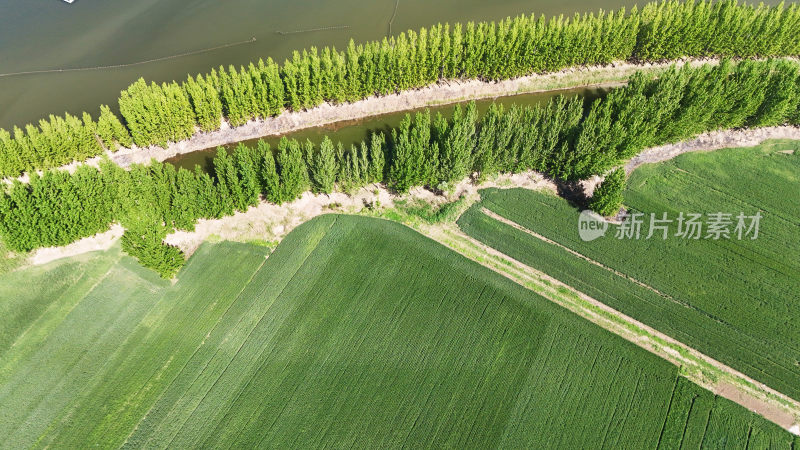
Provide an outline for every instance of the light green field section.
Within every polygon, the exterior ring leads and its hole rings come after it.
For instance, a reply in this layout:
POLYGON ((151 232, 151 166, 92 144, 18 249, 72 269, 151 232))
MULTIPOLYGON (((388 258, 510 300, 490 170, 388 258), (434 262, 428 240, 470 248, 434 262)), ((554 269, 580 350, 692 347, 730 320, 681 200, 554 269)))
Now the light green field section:
MULTIPOLYGON (((14 344, 2 364, 0 432, 3 447, 103 448, 276 447, 443 447, 653 448, 685 440, 683 423, 693 420, 690 403, 673 399, 686 385, 674 366, 401 225, 378 219, 331 215, 319 217, 293 231, 267 259, 263 247, 231 243, 205 244, 193 255, 174 286, 157 280, 116 251, 17 273, 3 287, 24 293, 26 284, 48 283, 54 273, 86 281, 62 284, 86 287, 67 291, 54 287, 41 293, 64 292, 63 299, 44 300, 32 292, 27 298, 40 318, 51 315, 41 333, 14 332, 14 344)), ((747 448, 747 436, 756 433, 776 448, 791 448, 793 436, 736 405, 730 405, 690 383, 692 395, 708 406, 709 431, 699 430, 690 445, 712 447, 723 440, 747 448)), ((33 312, 19 320, 18 329, 39 319, 33 312)))

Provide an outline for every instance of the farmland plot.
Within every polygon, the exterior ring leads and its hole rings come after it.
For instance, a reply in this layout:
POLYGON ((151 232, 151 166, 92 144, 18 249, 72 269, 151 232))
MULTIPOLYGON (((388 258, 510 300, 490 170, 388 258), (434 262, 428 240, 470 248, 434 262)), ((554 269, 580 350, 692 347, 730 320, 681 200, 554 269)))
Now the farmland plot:
POLYGON ((638 168, 632 175, 625 196, 628 208, 645 213, 641 239, 617 239, 612 226, 605 236, 589 242, 581 241, 578 232, 578 211, 562 199, 546 193, 520 190, 483 190, 483 201, 459 219, 459 226, 469 234, 504 253, 542 271, 611 306, 792 397, 800 399, 800 258, 800 242, 797 238, 800 221, 800 156, 788 153, 800 147, 797 142, 773 142, 756 148, 723 150, 711 153, 685 154, 669 162, 638 168), (678 237, 643 239, 648 233, 650 213, 666 214, 674 218, 680 213, 727 213, 762 214, 758 239, 689 240, 678 237), (565 246, 626 276, 622 277, 481 213, 482 207, 565 246))
MULTIPOLYGON (((200 447, 466 447, 655 448, 662 442, 728 442, 747 448, 750 430, 759 430, 760 442, 790 449, 792 436, 735 404, 719 409, 713 394, 688 384, 722 425, 697 431, 700 441, 685 437, 679 421, 692 421, 691 403, 673 400, 685 383, 672 365, 403 226, 378 219, 331 215, 319 217, 293 231, 266 260, 264 248, 234 243, 204 244, 189 261, 174 286, 155 279, 126 256, 111 266, 46 335, 28 342, 27 334, 17 338, 14 348, 21 356, 3 364, 8 376, 0 387, 0 433, 8 437, 0 446, 175 448, 200 447)), ((21 272, 26 283, 44 279, 44 272, 21 272)))
POLYGON ((750 417, 741 414, 742 408, 729 400, 712 394, 684 378, 679 378, 674 388, 667 417, 659 447, 667 449, 678 448, 797 448, 797 437, 794 441, 775 425, 763 419, 750 417))

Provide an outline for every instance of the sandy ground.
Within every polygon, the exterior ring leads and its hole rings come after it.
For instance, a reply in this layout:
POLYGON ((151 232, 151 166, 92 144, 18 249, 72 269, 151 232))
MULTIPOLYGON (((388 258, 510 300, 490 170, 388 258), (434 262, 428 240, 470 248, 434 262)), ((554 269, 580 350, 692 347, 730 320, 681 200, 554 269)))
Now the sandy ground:
POLYGON ((296 227, 312 218, 322 214, 334 212, 355 214, 367 208, 393 208, 395 200, 423 200, 432 204, 440 204, 457 199, 463 195, 476 197, 479 189, 490 187, 510 188, 519 187, 534 189, 549 189, 555 191, 555 185, 540 174, 530 171, 525 173, 501 175, 489 181, 476 185, 466 179, 456 185, 450 195, 439 195, 421 188, 414 188, 407 194, 398 196, 391 193, 381 185, 373 184, 359 190, 352 195, 334 193, 329 195, 306 192, 300 199, 280 206, 264 202, 243 212, 219 219, 200 220, 193 232, 178 231, 169 235, 165 240, 169 244, 177 246, 189 256, 207 239, 217 239, 247 242, 256 240, 269 243, 277 243, 296 227))
POLYGON ((721 396, 735 402, 760 415, 769 419, 795 435, 800 435, 800 421, 790 413, 782 409, 768 403, 760 401, 745 393, 736 386, 724 381, 717 383, 712 391, 721 396))
POLYGON ((115 224, 107 231, 96 235, 79 240, 68 245, 60 247, 55 247, 41 248, 33 252, 28 261, 29 264, 36 265, 42 265, 58 259, 74 256, 89 252, 107 250, 112 247, 117 240, 122 236, 124 230, 119 224, 115 224))
POLYGON ((727 148, 756 146, 769 139, 789 139, 800 140, 800 128, 792 126, 779 126, 759 128, 716 131, 702 134, 695 138, 677 143, 655 147, 645 150, 630 160, 625 166, 625 170, 629 174, 642 164, 655 163, 671 159, 683 153, 698 151, 709 151, 727 148))

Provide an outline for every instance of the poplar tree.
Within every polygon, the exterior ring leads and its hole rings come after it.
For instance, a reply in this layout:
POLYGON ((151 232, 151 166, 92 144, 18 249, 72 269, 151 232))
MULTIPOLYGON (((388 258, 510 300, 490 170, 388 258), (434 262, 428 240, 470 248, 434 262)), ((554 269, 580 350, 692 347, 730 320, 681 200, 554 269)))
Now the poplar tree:
POLYGON ((243 203, 243 192, 234 162, 223 147, 218 147, 216 155, 213 160, 213 166, 218 188, 223 202, 223 210, 226 216, 232 214, 234 210, 242 211, 247 208, 243 203))
POLYGON ((248 147, 243 144, 239 144, 233 152, 233 158, 237 171, 237 175, 241 189, 241 197, 237 209, 244 211, 250 206, 254 206, 259 202, 260 186, 256 167, 257 163, 255 150, 248 147))
POLYGON ((116 151, 120 146, 125 147, 130 147, 133 143, 129 132, 107 105, 101 105, 101 112, 97 124, 97 133, 105 146, 112 151, 116 151))
POLYGON ((384 181, 384 174, 386 159, 384 148, 386 143, 385 135, 381 132, 375 133, 373 132, 370 137, 369 157, 370 159, 370 182, 374 182, 378 183, 384 181))
POLYGON ((473 157, 472 170, 478 173, 478 179, 483 180, 488 176, 497 172, 497 155, 495 142, 497 138, 499 130, 501 117, 503 113, 502 106, 493 103, 485 114, 480 123, 480 128, 473 157))
POLYGON ((315 192, 329 194, 333 191, 336 179, 337 166, 335 156, 335 149, 333 143, 327 135, 322 140, 318 151, 313 156, 312 163, 310 169, 313 185, 315 192))
POLYGON ((428 110, 426 113, 417 113, 412 125, 411 116, 407 114, 398 128, 392 130, 392 162, 388 180, 391 187, 400 193, 406 193, 411 187, 419 185, 424 182, 425 159, 427 148, 430 144, 430 114, 428 110))
POLYGON ((204 131, 208 132, 216 130, 220 128, 223 112, 223 107, 217 90, 211 82, 204 79, 202 75, 198 75, 194 80, 190 75, 187 80, 183 85, 196 117, 199 127, 204 131))
POLYGON ((258 144, 262 158, 262 162, 260 166, 260 179, 262 188, 262 192, 267 200, 276 204, 282 204, 283 202, 279 175, 277 169, 277 165, 273 154, 268 143, 259 140, 258 144))
POLYGON ((602 183, 596 188, 592 198, 590 200, 589 205, 590 209, 603 216, 608 217, 614 216, 618 213, 623 201, 623 194, 626 182, 626 176, 623 168, 618 168, 608 174, 602 183))
POLYGON ((461 180, 469 174, 471 167, 472 150, 476 127, 477 113, 475 102, 469 102, 463 111, 459 104, 455 108, 451 124, 439 114, 434 124, 435 135, 434 140, 438 143, 440 151, 440 160, 438 180, 436 184, 450 184, 461 180))
POLYGON ((293 201, 309 188, 310 184, 308 169, 304 160, 303 153, 300 144, 295 140, 289 140, 284 137, 280 141, 278 150, 277 160, 280 178, 280 188, 282 201, 293 201))

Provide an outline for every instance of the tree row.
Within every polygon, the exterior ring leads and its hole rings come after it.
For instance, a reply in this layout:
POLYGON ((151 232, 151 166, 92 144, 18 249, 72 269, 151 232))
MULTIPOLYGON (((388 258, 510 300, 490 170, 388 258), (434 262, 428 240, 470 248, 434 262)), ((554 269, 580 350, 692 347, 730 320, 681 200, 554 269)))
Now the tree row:
POLYGON ((479 180, 498 173, 535 170, 563 180, 578 180, 605 173, 645 148, 685 138, 713 129, 800 123, 800 65, 783 60, 766 60, 693 67, 688 63, 655 76, 638 73, 631 77, 628 84, 597 100, 557 97, 542 105, 505 108, 494 105, 480 118, 474 103, 456 107, 452 119, 424 112, 409 115, 387 136, 375 133, 362 143, 346 148, 325 138, 319 146, 283 138, 274 150, 262 141, 254 149, 241 145, 230 153, 221 148, 214 159, 212 173, 179 169, 169 164, 134 165, 129 172, 106 160, 99 169, 83 166, 73 174, 55 169, 32 177, 29 183, 15 182, 0 195, 0 236, 9 248, 19 251, 69 243, 105 230, 115 221, 125 226, 124 249, 169 278, 183 261, 179 251, 161 242, 172 229, 192 230, 198 218, 218 218, 242 211, 264 199, 277 204, 292 201, 308 190, 320 193, 349 192, 371 183, 382 183, 401 194, 418 185, 444 191, 467 177, 479 180))
POLYGON ((8 133, 0 129, 0 176, 16 176, 25 171, 53 167, 100 154, 103 146, 113 148, 117 145, 162 146, 188 138, 196 132, 218 130, 225 119, 233 126, 277 115, 287 109, 295 111, 311 108, 325 102, 340 103, 422 87, 443 79, 506 79, 533 73, 551 72, 573 66, 605 64, 618 60, 657 61, 686 57, 755 57, 794 56, 800 54, 800 5, 754 6, 733 1, 672 1, 649 3, 642 8, 553 18, 522 16, 501 21, 435 26, 407 32, 390 38, 358 45, 352 42, 342 51, 332 48, 297 51, 281 65, 269 59, 243 67, 221 67, 204 75, 190 76, 182 83, 146 83, 142 78, 122 92, 118 102, 124 125, 105 106, 96 125, 86 114, 82 121, 69 115, 8 133))
POLYGON ((618 60, 657 61, 687 57, 774 57, 800 54, 800 8, 797 4, 772 6, 741 4, 736 0, 673 1, 646 4, 643 8, 553 18, 522 16, 497 22, 438 25, 359 45, 351 41, 345 51, 329 48, 297 51, 280 66, 270 59, 243 67, 221 67, 204 76, 190 77, 182 84, 148 85, 141 79, 121 94, 120 109, 138 146, 161 145, 183 139, 195 132, 195 126, 204 131, 217 130, 225 118, 234 126, 280 114, 285 109, 296 111, 311 108, 325 102, 340 103, 427 86, 441 79, 470 79, 499 80, 535 73, 551 72, 574 66, 606 64, 618 60))
POLYGON ((108 107, 103 104, 98 120, 94 121, 89 113, 83 113, 82 118, 66 114, 62 117, 50 115, 49 120, 41 119, 37 127, 29 123, 24 129, 15 126, 11 133, 0 128, 0 178, 15 177, 27 172, 57 167, 76 161, 81 161, 102 154, 106 148, 115 150, 120 146, 127 147, 131 145, 132 141, 128 130, 108 107))

